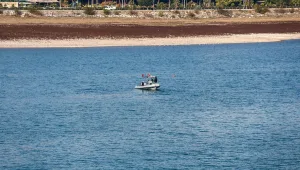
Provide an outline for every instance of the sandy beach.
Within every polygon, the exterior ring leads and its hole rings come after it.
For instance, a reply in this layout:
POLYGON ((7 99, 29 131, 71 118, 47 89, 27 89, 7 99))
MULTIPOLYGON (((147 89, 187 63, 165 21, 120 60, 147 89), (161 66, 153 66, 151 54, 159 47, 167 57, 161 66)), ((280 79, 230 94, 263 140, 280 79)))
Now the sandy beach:
POLYGON ((49 48, 56 47, 54 48, 77 47, 96 47, 119 46, 153 46, 176 45, 187 45, 210 44, 235 43, 244 43, 267 42, 272 42, 286 40, 296 39, 300 39, 300 33, 296 33, 292 34, 237 34, 231 35, 209 36, 180 37, 164 38, 133 38, 111 39, 72 39, 52 40, 48 40, 44 39, 40 40, 26 40, 22 39, 18 40, 5 40, 0 42, 0 48, 49 48))

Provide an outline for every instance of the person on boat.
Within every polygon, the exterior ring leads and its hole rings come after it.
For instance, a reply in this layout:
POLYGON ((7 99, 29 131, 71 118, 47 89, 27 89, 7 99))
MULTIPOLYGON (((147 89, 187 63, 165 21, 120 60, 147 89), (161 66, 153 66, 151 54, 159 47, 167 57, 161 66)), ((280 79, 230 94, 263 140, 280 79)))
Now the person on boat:
POLYGON ((153 80, 154 83, 157 83, 157 77, 154 77, 153 80))

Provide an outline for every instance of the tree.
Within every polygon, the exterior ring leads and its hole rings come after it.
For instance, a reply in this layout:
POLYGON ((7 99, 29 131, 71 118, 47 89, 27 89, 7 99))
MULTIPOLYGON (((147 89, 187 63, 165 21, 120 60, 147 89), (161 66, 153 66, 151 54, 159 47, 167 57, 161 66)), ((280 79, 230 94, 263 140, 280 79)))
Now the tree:
POLYGON ((192 9, 195 8, 195 7, 197 4, 191 0, 191 1, 187 3, 187 7, 188 9, 192 9))
POLYGON ((177 11, 178 6, 179 8, 180 1, 178 0, 174 0, 173 4, 172 4, 177 11))
POLYGON ((153 0, 137 0, 138 5, 143 6, 151 6, 153 4, 153 0))
POLYGON ((211 5, 211 0, 203 0, 203 5, 206 7, 210 7, 211 5))
POLYGON ((186 8, 186 4, 187 2, 186 1, 188 0, 182 0, 184 10, 186 8))
POLYGON ((251 7, 252 1, 253 0, 243 0, 243 7, 247 9, 251 7))
POLYGON ((300 6, 300 0, 292 0, 291 3, 291 5, 298 6, 300 6))
POLYGON ((130 0, 128 3, 131 8, 132 9, 133 9, 135 4, 134 1, 135 0, 130 0))
POLYGON ((291 0, 265 0, 265 2, 266 4, 275 5, 279 7, 282 7, 286 5, 290 5, 291 4, 291 0))
POLYGON ((157 4, 158 9, 165 9, 167 6, 168 5, 162 2, 161 2, 157 4))
POLYGON ((228 7, 233 6, 239 6, 237 5, 241 4, 241 0, 217 0, 216 2, 216 6, 220 8, 228 7))
POLYGON ((282 8, 283 7, 289 3, 289 2, 286 1, 288 0, 278 0, 277 4, 276 5, 282 8))

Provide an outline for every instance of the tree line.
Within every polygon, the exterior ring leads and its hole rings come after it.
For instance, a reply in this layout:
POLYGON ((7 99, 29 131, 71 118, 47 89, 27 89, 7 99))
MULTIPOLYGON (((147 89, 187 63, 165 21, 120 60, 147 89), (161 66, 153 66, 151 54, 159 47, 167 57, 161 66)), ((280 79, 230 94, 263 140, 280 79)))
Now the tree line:
MULTIPOLYGON (((221 8, 252 8, 257 4, 262 6, 273 7, 300 7, 300 0, 123 0, 109 1, 103 0, 105 1, 99 0, 79 0, 78 3, 82 6, 91 6, 96 7, 100 5, 112 5, 116 6, 120 8, 136 8, 138 7, 162 9, 184 9, 189 8, 189 9, 198 7, 199 8, 214 8, 212 7, 221 8)), ((69 4, 74 2, 74 0, 62 0, 69 4)))
MULTIPOLYGON (((236 8, 240 8, 249 9, 254 8, 258 5, 264 7, 281 7, 279 8, 288 7, 300 7, 300 0, 117 0, 113 1, 103 0, 60 0, 56 3, 48 4, 40 4, 42 3, 36 4, 42 6, 63 7, 71 7, 75 8, 88 7, 92 7, 96 8, 101 9, 105 6, 114 6, 118 9, 160 9, 164 10, 169 9, 195 9, 216 8, 221 9, 236 8)), ((0 2, 18 2, 22 3, 22 0, 0 0, 0 2)), ((0 8, 3 7, 0 3, 0 8)))

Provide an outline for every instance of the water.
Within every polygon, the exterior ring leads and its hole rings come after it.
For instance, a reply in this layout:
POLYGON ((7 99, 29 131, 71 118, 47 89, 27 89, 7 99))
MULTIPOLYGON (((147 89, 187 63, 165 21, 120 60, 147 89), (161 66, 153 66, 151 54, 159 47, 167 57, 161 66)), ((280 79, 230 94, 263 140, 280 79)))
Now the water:
POLYGON ((148 47, 124 47, 61 49, 0 49, 0 165, 0 169, 300 169, 300 40, 271 43, 217 45, 148 47), (142 81, 141 74, 156 74, 161 85, 160 91, 145 91, 135 90, 134 86, 142 81))

